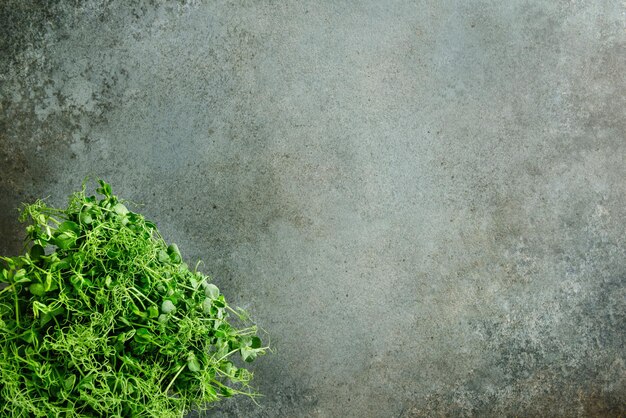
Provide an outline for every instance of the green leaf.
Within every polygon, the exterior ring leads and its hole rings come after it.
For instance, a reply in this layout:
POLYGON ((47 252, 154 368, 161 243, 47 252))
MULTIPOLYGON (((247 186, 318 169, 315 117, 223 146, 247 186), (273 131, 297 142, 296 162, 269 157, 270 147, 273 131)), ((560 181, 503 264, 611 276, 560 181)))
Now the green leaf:
POLYGON ((154 336, 148 329, 144 328, 138 328, 134 336, 134 340, 138 342, 139 343, 148 343, 152 341, 154 337, 154 336))
POLYGON ((163 263, 168 263, 171 261, 169 256, 166 251, 162 250, 160 250, 158 254, 158 260, 163 263))
POLYGON ((25 278, 26 274, 26 270, 24 269, 19 269, 14 272, 13 280, 16 282, 21 282, 21 280, 25 278))
POLYGON ((139 309, 135 304, 132 304, 131 307, 131 312, 136 315, 143 318, 148 316, 147 315, 147 314, 139 309))
POLYGON ((256 358, 257 354, 257 350, 245 346, 240 348, 240 352, 242 357, 244 361, 249 362, 251 362, 256 358))
POLYGON ((220 293, 219 288, 213 284, 209 283, 204 284, 205 295, 208 297, 212 299, 216 299, 219 297, 220 293))
POLYGON ((53 241, 54 245, 55 245, 61 249, 66 250, 74 246, 77 238, 76 234, 71 231, 66 231, 68 232, 63 232, 59 234, 55 234, 53 241))
POLYGON ((250 347, 254 349, 260 348, 262 345, 261 339, 259 337, 255 336, 254 335, 251 339, 250 347))
POLYGON ((93 382, 95 378, 95 375, 90 375, 85 377, 79 382, 79 383, 77 387, 79 389, 91 389, 91 390, 95 389, 93 382))
POLYGON ((47 324, 47 323, 53 319, 52 315, 48 313, 47 313, 43 315, 40 320, 40 325, 43 326, 47 324))
POLYGON ((97 192, 107 197, 111 197, 112 193, 112 191, 110 185, 102 180, 99 180, 100 188, 96 189, 97 192))
POLYGON ((172 244, 167 247, 167 252, 169 256, 171 261, 175 264, 179 264, 182 262, 182 258, 179 250, 176 244, 172 244))
POLYGON ((36 244, 31 247, 30 252, 30 256, 32 260, 37 261, 41 258, 41 256, 45 255, 45 251, 43 247, 40 245, 36 244))
POLYGON ((37 336, 37 334, 31 329, 29 329, 21 335, 21 339, 30 344, 31 344, 36 340, 37 336))
POLYGON ((72 374, 65 378, 63 383, 65 390, 70 391, 73 389, 76 381, 76 376, 72 374))
POLYGON ((231 361, 225 361, 220 367, 220 368, 225 374, 230 375, 234 367, 236 369, 231 361))
POLYGON ((60 306, 50 311, 50 314, 53 316, 57 316, 66 312, 66 309, 62 306, 60 306))
POLYGON ((188 356, 187 366, 190 371, 194 372, 198 372, 202 369, 200 363, 196 357, 191 351, 188 356))
POLYGON ((51 290, 55 290, 57 288, 56 283, 53 282, 52 273, 49 271, 47 271, 44 285, 44 289, 46 292, 51 290))
POLYGON ((212 302, 211 298, 207 297, 203 302, 202 306, 203 310, 203 311, 206 315, 210 315, 211 313, 212 302))
POLYGON ((124 204, 118 203, 113 207, 113 211, 119 215, 122 216, 128 215, 129 211, 124 204))
POLYGON ((176 311, 176 308, 174 304, 171 300, 167 299, 163 301, 161 307, 161 311, 166 314, 168 314, 176 311))
POLYGON ((81 212, 79 219, 82 224, 89 225, 93 223, 93 218, 91 214, 85 210, 81 212))
POLYGON ((159 315, 159 311, 157 307, 155 306, 150 306, 147 311, 149 319, 150 318, 157 318, 159 315))
POLYGON ((56 272, 54 271, 64 270, 68 269, 70 266, 70 257, 66 257, 64 258, 56 261, 52 263, 50 267, 51 271, 56 272))
POLYGON ((72 232, 77 235, 80 231, 80 226, 74 222, 70 221, 66 221, 62 223, 61 223, 57 229, 57 231, 62 232, 72 232))
POLYGON ((46 293, 45 287, 43 284, 39 283, 34 283, 29 286, 29 290, 31 294, 41 297, 42 296, 46 293))
POLYGON ((220 295, 220 296, 213 300, 213 304, 217 307, 222 308, 226 306, 226 304, 225 299, 223 295, 220 295))

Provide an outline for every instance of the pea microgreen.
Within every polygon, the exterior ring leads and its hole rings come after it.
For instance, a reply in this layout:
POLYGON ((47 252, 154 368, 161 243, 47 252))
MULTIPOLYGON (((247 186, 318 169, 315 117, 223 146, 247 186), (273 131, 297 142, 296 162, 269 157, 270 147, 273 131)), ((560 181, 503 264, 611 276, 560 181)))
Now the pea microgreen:
POLYGON ((205 409, 221 398, 241 394, 253 397, 258 396, 249 385, 253 373, 241 366, 266 352, 254 325, 246 325, 248 318, 244 311, 231 308, 218 288, 203 274, 185 265, 177 245, 165 243, 154 224, 128 208, 112 191, 109 184, 99 180, 98 197, 85 195, 85 188, 71 196, 67 209, 54 208, 39 200, 23 207, 20 220, 27 223, 27 251, 19 257, 0 257, 0 383, 0 415, 11 417, 180 417, 192 409, 205 409))

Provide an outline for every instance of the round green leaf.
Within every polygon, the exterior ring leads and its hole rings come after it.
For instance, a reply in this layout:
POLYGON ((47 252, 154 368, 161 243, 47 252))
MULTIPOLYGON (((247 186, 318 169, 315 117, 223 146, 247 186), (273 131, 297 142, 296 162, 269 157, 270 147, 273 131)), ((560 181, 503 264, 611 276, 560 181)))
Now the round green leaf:
POLYGON ((205 295, 208 297, 212 299, 216 299, 220 296, 219 288, 213 284, 209 283, 204 284, 205 295))
POLYGON ((177 311, 176 310, 174 303, 170 300, 167 299, 163 301, 161 307, 161 311, 166 314, 177 311))
POLYGON ((43 247, 41 245, 35 244, 30 250, 30 256, 32 260, 37 261, 39 260, 41 256, 45 255, 45 251, 43 247))
POLYGON ((34 283, 29 286, 29 291, 34 295, 38 296, 42 296, 46 293, 44 284, 39 283, 34 283))
POLYGON ((113 211, 119 215, 122 216, 127 215, 129 212, 125 205, 118 203, 113 207, 113 211))

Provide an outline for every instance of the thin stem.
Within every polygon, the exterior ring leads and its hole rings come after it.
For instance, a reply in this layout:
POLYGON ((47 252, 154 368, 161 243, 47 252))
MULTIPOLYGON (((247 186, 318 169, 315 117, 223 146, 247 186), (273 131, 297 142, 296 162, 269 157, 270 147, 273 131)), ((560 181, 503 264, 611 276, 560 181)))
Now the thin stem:
POLYGON ((167 393, 168 393, 170 388, 173 384, 176 379, 180 374, 186 366, 187 365, 183 365, 178 371, 170 382, 166 388, 164 392, 167 393))

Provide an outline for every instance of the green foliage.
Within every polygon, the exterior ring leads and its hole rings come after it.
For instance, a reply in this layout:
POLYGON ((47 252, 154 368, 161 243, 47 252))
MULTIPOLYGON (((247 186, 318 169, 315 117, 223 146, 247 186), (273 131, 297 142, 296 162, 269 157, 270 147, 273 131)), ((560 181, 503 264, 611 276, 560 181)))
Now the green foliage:
POLYGON ((0 383, 0 415, 10 417, 180 417, 193 408, 203 409, 221 398, 239 394, 256 396, 249 386, 252 373, 236 364, 235 353, 248 363, 265 352, 255 326, 245 326, 245 312, 233 310, 215 285, 208 282, 208 277, 187 267, 176 245, 167 245, 152 222, 131 211, 112 193, 109 185, 101 181, 97 192, 103 197, 85 196, 85 189, 72 195, 66 209, 51 208, 40 200, 23 208, 21 220, 27 222, 27 253, 18 257, 0 257, 0 383), (229 323, 234 314, 240 329, 229 323))

